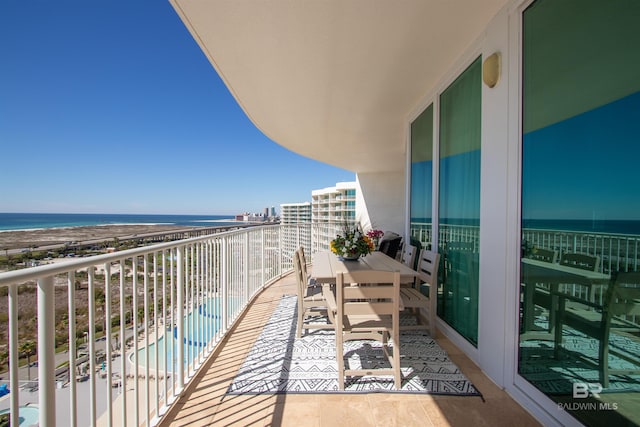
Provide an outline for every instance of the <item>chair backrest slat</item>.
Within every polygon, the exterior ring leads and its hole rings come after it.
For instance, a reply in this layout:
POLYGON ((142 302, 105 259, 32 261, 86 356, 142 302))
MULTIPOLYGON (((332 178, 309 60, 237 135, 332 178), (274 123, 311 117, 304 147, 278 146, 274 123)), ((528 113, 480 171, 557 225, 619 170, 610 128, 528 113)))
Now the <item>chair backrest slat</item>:
POLYGON ((338 273, 336 277, 336 289, 338 312, 338 316, 361 315, 394 315, 397 319, 399 304, 400 272, 395 272, 370 270, 348 273, 338 273))
POLYGON ((375 286, 347 286, 343 288, 343 292, 345 300, 354 299, 381 299, 388 298, 392 296, 391 291, 387 288, 391 288, 394 284, 382 285, 378 284, 375 286))
POLYGON ((529 256, 529 258, 538 260, 551 263, 556 263, 558 258, 558 251, 549 249, 539 248, 534 248, 529 256))
POLYGON ((560 264, 572 267, 590 271, 599 271, 599 257, 586 254, 576 253, 566 253, 561 256, 560 264))
POLYGON ((612 293, 609 298, 609 312, 613 315, 636 315, 640 314, 640 272, 619 272, 616 277, 612 293))
POLYGON ((298 295, 300 299, 305 295, 306 289, 306 275, 302 266, 302 262, 299 249, 294 252, 293 257, 294 272, 295 274, 298 287, 298 295))
POLYGON ((406 244, 403 248, 402 255, 402 263, 406 265, 412 269, 416 268, 415 267, 416 254, 417 250, 416 246, 410 244, 406 244))

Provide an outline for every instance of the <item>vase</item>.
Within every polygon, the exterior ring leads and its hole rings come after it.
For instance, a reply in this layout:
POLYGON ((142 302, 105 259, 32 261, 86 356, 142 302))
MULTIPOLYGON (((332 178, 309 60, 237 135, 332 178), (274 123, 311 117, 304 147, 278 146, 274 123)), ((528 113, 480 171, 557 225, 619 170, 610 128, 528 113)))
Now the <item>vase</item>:
POLYGON ((338 259, 341 261, 357 261, 360 257, 360 255, 355 255, 353 256, 338 256, 338 259))

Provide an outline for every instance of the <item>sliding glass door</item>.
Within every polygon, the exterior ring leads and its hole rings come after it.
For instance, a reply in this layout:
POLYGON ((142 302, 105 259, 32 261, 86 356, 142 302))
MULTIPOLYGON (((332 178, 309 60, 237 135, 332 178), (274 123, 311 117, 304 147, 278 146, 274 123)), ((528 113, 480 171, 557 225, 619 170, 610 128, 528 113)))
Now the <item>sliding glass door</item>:
POLYGON ((421 247, 430 249, 432 241, 432 196, 433 152, 433 104, 431 104, 411 123, 411 163, 410 220, 411 236, 414 241, 420 242, 421 247))
POLYGON ((481 132, 481 59, 477 58, 440 96, 439 186, 439 232, 438 247, 442 260, 442 292, 438 300, 438 315, 473 344, 477 346, 478 336, 479 233, 480 208, 480 154, 481 132))
POLYGON ((519 374, 557 403, 559 410, 566 410, 587 426, 640 425, 640 232, 640 187, 638 177, 640 151, 640 2, 627 0, 537 0, 525 10, 523 20, 522 232, 520 298, 519 374))

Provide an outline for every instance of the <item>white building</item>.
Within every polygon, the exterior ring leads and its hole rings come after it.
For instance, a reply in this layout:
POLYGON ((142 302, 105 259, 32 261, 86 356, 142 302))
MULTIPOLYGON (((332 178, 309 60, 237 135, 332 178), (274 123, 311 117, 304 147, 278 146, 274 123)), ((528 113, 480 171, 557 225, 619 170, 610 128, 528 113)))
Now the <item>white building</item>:
POLYGON ((356 194, 357 182, 338 182, 335 186, 322 189, 312 190, 312 222, 318 224, 337 223, 342 224, 346 222, 351 223, 356 220, 356 194))
POLYGON ((283 252, 284 256, 291 256, 298 247, 303 246, 308 253, 310 253, 311 247, 311 233, 309 233, 309 227, 311 227, 311 202, 298 203, 280 204, 280 211, 281 213, 280 222, 282 226, 283 252))
MULTIPOLYGON (((352 224, 356 222, 356 194, 357 182, 339 182, 334 186, 312 191, 312 221, 313 225, 312 229, 313 241, 318 242, 330 241, 342 228, 346 224, 352 224)), ((327 247, 321 247, 318 249, 330 249, 327 247)))
POLYGON ((304 202, 300 203, 289 203, 280 205, 280 213, 281 211, 280 220, 281 224, 300 224, 311 223, 312 219, 312 211, 310 202, 304 202))

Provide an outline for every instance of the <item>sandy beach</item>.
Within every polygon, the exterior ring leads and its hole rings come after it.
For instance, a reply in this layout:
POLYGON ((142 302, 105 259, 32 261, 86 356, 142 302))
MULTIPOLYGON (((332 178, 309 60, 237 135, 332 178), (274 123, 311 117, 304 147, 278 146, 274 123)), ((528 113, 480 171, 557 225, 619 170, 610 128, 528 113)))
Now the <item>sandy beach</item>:
POLYGON ((90 241, 111 240, 117 237, 130 237, 136 235, 140 236, 150 234, 172 231, 182 231, 194 228, 190 227, 171 225, 106 225, 104 226, 91 226, 60 228, 27 230, 17 231, 4 231, 0 232, 0 250, 6 250, 56 245, 63 245, 69 242, 79 242, 90 241))

